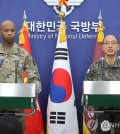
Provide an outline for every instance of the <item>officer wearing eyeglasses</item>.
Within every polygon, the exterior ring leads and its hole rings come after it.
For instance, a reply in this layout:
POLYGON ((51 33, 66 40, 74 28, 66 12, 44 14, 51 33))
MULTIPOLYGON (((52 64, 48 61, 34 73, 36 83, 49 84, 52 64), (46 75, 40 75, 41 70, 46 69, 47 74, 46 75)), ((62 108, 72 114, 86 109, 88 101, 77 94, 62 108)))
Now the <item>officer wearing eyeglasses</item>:
MULTIPOLYGON (((120 58, 116 56, 119 50, 119 42, 117 38, 113 35, 107 35, 104 39, 102 45, 102 50, 104 53, 104 57, 103 57, 98 61, 97 62, 92 64, 88 70, 86 74, 85 81, 120 81, 120 58)), ((118 113, 110 113, 102 114, 98 113, 100 114, 95 114, 95 118, 97 118, 99 123, 99 127, 95 130, 94 134, 120 134, 120 114, 118 113), (103 131, 101 128, 101 122, 102 124, 105 120, 110 122, 111 123, 115 123, 113 122, 119 123, 119 127, 118 125, 115 127, 111 127, 109 131, 109 128, 108 131, 103 131)), ((109 109, 109 107, 104 107, 105 109, 109 109)), ((108 123, 107 125, 109 125, 108 123)))

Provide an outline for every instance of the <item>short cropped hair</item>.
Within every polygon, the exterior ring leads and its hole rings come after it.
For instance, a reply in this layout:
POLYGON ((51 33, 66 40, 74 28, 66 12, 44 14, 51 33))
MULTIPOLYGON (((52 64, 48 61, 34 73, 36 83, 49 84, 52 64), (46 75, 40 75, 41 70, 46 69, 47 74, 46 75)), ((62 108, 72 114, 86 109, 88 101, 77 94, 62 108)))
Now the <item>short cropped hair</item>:
MULTIPOLYGON (((115 35, 109 34, 115 37, 118 43, 119 43, 119 40, 115 35)), ((103 45, 105 37, 109 35, 106 35, 103 40, 102 43, 103 45)))

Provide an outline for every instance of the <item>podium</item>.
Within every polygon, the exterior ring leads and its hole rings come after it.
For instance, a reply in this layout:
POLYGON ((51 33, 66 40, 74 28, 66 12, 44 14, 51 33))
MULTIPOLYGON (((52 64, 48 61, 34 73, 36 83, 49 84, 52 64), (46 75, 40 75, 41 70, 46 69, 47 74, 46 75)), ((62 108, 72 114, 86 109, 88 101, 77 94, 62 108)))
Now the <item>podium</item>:
POLYGON ((85 112, 96 113, 113 112, 120 112, 120 81, 84 81, 84 94, 82 98, 82 105, 84 106, 84 110, 85 112), (97 111, 93 109, 94 110, 89 110, 89 107, 98 107, 100 109, 101 107, 101 110, 97 110, 97 111), (114 109, 104 110, 104 107, 110 107, 114 109))
MULTIPOLYGON (((30 115, 35 113, 36 103, 36 86, 35 84, 27 83, 29 84, 19 83, 0 83, 0 111, 9 110, 7 111, 12 110, 13 110, 13 111, 17 109, 18 110, 23 111, 25 109, 29 109, 29 108, 33 110, 29 113, 25 114, 24 112, 22 113, 15 113, 15 115, 21 115, 19 116, 26 115, 30 115)), ((3 113, 3 114, 7 114, 5 113, 3 113)), ((7 113, 9 114, 10 114, 12 113, 7 113)), ((0 113, 1 114, 2 114, 2 112, 0 113)))

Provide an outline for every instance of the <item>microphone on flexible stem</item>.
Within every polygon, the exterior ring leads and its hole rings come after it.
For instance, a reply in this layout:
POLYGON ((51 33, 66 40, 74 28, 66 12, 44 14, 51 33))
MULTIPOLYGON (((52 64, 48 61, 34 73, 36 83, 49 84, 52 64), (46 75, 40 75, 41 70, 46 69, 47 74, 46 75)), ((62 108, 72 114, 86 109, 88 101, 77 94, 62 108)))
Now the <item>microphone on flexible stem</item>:
POLYGON ((4 56, 0 56, 0 66, 1 66, 5 58, 4 56))
POLYGON ((17 83, 17 69, 18 65, 19 57, 16 56, 15 59, 15 83, 17 83))
POLYGON ((102 76, 102 81, 103 79, 103 72, 104 62, 105 58, 103 57, 100 58, 101 64, 102 76))

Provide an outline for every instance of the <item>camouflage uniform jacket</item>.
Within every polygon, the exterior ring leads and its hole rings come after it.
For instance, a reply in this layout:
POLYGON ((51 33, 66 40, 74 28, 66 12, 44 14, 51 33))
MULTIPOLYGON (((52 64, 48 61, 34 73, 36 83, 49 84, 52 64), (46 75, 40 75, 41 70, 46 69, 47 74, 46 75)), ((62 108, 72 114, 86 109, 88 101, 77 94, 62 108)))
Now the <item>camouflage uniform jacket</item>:
POLYGON ((106 81, 119 81, 120 79, 120 60, 118 59, 113 63, 115 64, 109 65, 107 64, 105 60, 104 61, 102 65, 101 61, 97 61, 97 62, 92 64, 88 70, 85 78, 86 81, 103 81, 101 80, 106 81))
POLYGON ((18 59, 17 74, 17 83, 22 83, 24 82, 23 69, 27 74, 28 83, 36 83, 37 90, 38 94, 41 90, 41 86, 40 79, 36 63, 35 62, 31 55, 25 50, 22 47, 18 46, 15 42, 13 46, 13 47, 8 49, 4 48, 3 47, 1 43, 0 46, 0 57, 4 57, 4 59, 0 66, 0 83, 15 83, 15 64, 16 56, 19 60, 18 59))

